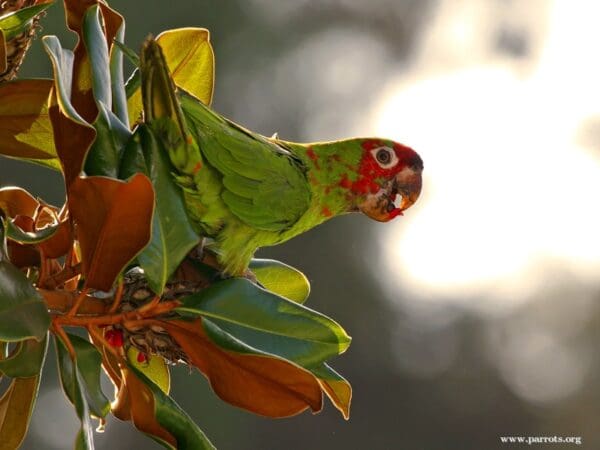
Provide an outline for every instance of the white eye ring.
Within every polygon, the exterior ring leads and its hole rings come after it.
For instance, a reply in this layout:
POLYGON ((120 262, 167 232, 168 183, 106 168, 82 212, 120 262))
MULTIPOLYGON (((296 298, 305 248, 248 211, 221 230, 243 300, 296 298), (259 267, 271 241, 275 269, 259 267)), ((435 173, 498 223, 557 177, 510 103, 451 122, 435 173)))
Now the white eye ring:
POLYGON ((371 150, 371 155, 381 168, 385 169, 389 169, 395 166, 398 162, 398 158, 394 150, 384 146, 371 150))

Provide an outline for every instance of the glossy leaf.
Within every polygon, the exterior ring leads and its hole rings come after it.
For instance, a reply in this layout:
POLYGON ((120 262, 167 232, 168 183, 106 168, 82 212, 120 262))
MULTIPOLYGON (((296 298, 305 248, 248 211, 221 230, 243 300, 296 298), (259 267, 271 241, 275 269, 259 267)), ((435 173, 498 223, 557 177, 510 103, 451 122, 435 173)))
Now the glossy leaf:
POLYGON ((0 17, 0 28, 3 32, 7 41, 26 31, 31 27, 33 19, 52 5, 52 1, 48 2, 39 2, 35 5, 23 8, 0 17))
POLYGON ((153 383, 150 381, 146 382, 142 381, 142 377, 138 377, 130 367, 125 367, 121 364, 119 371, 122 381, 119 385, 116 397, 111 406, 113 415, 123 421, 132 421, 135 427, 149 436, 167 448, 174 449, 176 444, 176 440, 174 436, 160 425, 155 414, 155 399, 148 385, 153 383))
POLYGON ((62 48, 58 39, 54 36, 45 36, 42 41, 52 63, 55 82, 55 86, 50 97, 49 114, 53 129, 54 142, 60 161, 68 192, 72 182, 78 177, 82 170, 85 157, 96 135, 95 129, 87 122, 81 116, 75 109, 71 101, 71 91, 73 80, 73 70, 74 56, 73 52, 62 48))
MULTIPOLYGON (((182 28, 163 32, 157 37, 157 41, 161 47, 170 73, 176 85, 182 88, 209 106, 212 100, 214 84, 214 54, 210 43, 208 30, 200 28, 182 28)), ((130 122, 134 123, 138 118, 142 110, 142 101, 141 92, 137 86, 139 86, 139 71, 128 82, 128 105, 130 122)))
POLYGON ((206 376, 217 395, 227 402, 255 413, 270 417, 285 417, 297 414, 310 407, 314 411, 319 411, 322 406, 322 396, 320 387, 315 377, 309 372, 293 363, 250 347, 224 331, 208 320, 203 319, 190 322, 179 320, 164 321, 159 323, 181 347, 192 364, 206 376))
POLYGON ((147 244, 151 235, 151 225, 154 201, 154 194, 150 180, 144 174, 137 174, 126 182, 102 177, 77 178, 71 188, 69 202, 71 213, 77 225, 86 287, 109 291, 121 271, 147 244))
POLYGON ((336 408, 340 411, 345 419, 348 420, 350 415, 350 406, 352 395, 352 389, 350 384, 339 374, 329 366, 323 362, 323 364, 309 369, 318 379, 319 383, 336 408))
POLYGON ((49 239, 58 231, 59 224, 51 225, 35 231, 23 231, 13 220, 7 222, 6 236, 13 241, 23 244, 35 244, 40 243, 49 239))
POLYGON ((157 36, 156 40, 163 50, 171 74, 177 86, 181 87, 207 105, 211 105, 214 85, 214 55, 210 41, 210 33, 206 28, 184 28, 168 30, 163 32, 157 36))
POLYGON ((351 340, 340 325, 324 315, 258 287, 248 280, 241 278, 234 278, 219 282, 197 293, 183 299, 178 311, 200 315, 209 318, 222 329, 244 342, 263 351, 284 357, 304 366, 315 365, 343 352, 348 348, 351 340))
POLYGON ((123 22, 123 18, 106 4, 98 0, 64 0, 68 27, 78 34, 79 40, 74 51, 72 103, 86 121, 91 123, 95 121, 97 114, 96 102, 93 91, 94 83, 92 75, 94 67, 85 42, 87 38, 85 34, 89 32, 89 24, 86 20, 86 15, 90 9, 97 8, 101 10, 103 26, 101 30, 104 37, 106 47, 110 48, 117 33, 123 22))
POLYGON ((125 146, 131 137, 131 133, 111 111, 107 107, 104 103, 98 101, 98 115, 94 125, 96 132, 96 137, 87 155, 85 163, 85 171, 87 175, 100 175, 114 178, 118 178, 119 162, 121 154, 125 146))
POLYGON ((142 353, 134 347, 129 347, 127 351, 127 357, 129 364, 143 374, 161 389, 161 391, 168 395, 170 390, 170 375, 169 368, 164 358, 158 355, 146 354, 142 353), (140 362, 140 355, 142 360, 140 362))
POLYGON ((134 367, 130 368, 139 380, 143 382, 144 386, 151 394, 153 398, 153 409, 155 418, 159 425, 170 433, 176 439, 176 448, 182 450, 210 450, 215 448, 205 435, 195 423, 179 406, 172 398, 165 394, 163 390, 141 371, 134 367))
POLYGON ((52 80, 39 79, 35 80, 17 80, 0 84, 0 120, 2 124, 0 128, 0 154, 11 157, 31 161, 55 169, 60 169, 53 138, 53 133, 48 111, 48 97, 53 84, 52 80))
POLYGON ((81 426, 76 436, 75 443, 75 449, 93 449, 93 431, 89 406, 83 391, 83 383, 81 375, 76 362, 72 360, 65 344, 60 338, 56 337, 55 342, 56 351, 61 385, 65 394, 69 400, 74 406, 77 414, 81 422, 81 426))
POLYGON ((8 217, 13 218, 19 215, 30 217, 34 216, 35 212, 39 205, 39 203, 32 195, 22 188, 16 187, 8 187, 4 188, 0 188, 0 208, 8 217))
POLYGON ((24 378, 14 378, 0 399, 0 435, 2 439, 0 443, 0 448, 5 449, 18 449, 25 438, 28 429, 29 423, 39 388, 40 375, 24 378))
POLYGON ((0 340, 7 341, 19 341, 31 338, 42 340, 46 334, 50 324, 50 318, 44 301, 23 273, 7 260, 0 260, 0 340))
POLYGON ((124 40, 125 30, 125 22, 123 21, 116 34, 110 53, 110 67, 111 85, 113 105, 113 110, 115 114, 124 125, 125 127, 129 128, 129 121, 127 107, 127 98, 125 90, 125 83, 123 73, 123 49, 117 44, 124 40))
POLYGON ((87 57, 89 61, 93 94, 96 102, 105 105, 106 109, 111 110, 112 104, 112 97, 109 64, 109 53, 108 46, 102 25, 101 20, 99 5, 97 4, 89 7, 84 14, 82 25, 82 36, 85 47, 87 57))
POLYGON ((304 303, 310 294, 310 285, 308 280, 304 274, 298 270, 279 261, 267 259, 253 259, 249 266, 250 269, 264 288, 281 296, 298 303, 304 303))
POLYGON ((100 378, 101 364, 101 355, 97 348, 87 340, 72 334, 68 334, 70 340, 76 353, 76 365, 81 377, 81 385, 85 390, 85 396, 92 414, 97 417, 105 417, 110 409, 110 402, 101 390, 100 378))
POLYGON ((152 181, 156 194, 156 203, 152 229, 152 237, 150 242, 138 256, 138 261, 145 273, 151 288, 154 292, 160 293, 169 278, 174 272, 190 250, 199 242, 200 238, 193 228, 188 217, 181 189, 175 182, 171 173, 172 169, 165 150, 145 125, 139 125, 134 140, 128 145, 123 158, 124 164, 121 170, 120 177, 126 177, 140 170, 149 176, 152 181))
POLYGON ((46 335, 42 341, 38 341, 34 339, 30 339, 19 342, 11 354, 6 358, 0 358, 0 373, 13 378, 37 376, 41 371, 49 343, 46 335))

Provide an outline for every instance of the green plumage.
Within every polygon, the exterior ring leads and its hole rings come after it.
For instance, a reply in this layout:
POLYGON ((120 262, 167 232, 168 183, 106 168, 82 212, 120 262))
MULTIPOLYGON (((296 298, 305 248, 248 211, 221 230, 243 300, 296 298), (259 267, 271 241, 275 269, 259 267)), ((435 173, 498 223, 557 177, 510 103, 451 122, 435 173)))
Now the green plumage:
POLYGON ((220 261, 230 275, 242 275, 258 247, 278 244, 308 230, 334 216, 360 210, 375 220, 387 221, 399 215, 415 201, 420 192, 422 161, 412 149, 392 141, 375 138, 359 138, 327 143, 298 144, 265 137, 247 130, 217 114, 194 97, 175 87, 158 44, 150 38, 143 48, 140 65, 144 120, 163 143, 173 166, 173 177, 182 189, 188 215, 199 233, 215 240, 220 261), (402 203, 399 207, 394 203, 398 193, 402 194, 402 203))
MULTIPOLYGON (((177 171, 177 178, 183 188, 190 215, 201 233, 217 240, 221 260, 227 272, 233 274, 243 273, 257 248, 283 242, 319 224, 334 214, 345 212, 348 206, 345 190, 331 186, 341 170, 328 170, 317 176, 308 174, 315 169, 313 162, 306 154, 308 147, 267 138, 244 129, 220 116, 187 94, 181 93, 180 98, 187 126, 197 145, 188 145, 185 158, 178 159, 175 153, 170 156, 177 171), (327 214, 322 214, 325 207, 327 214)), ((334 143, 313 145, 312 152, 328 147, 346 150, 346 163, 357 165, 361 154, 360 145, 334 143)))

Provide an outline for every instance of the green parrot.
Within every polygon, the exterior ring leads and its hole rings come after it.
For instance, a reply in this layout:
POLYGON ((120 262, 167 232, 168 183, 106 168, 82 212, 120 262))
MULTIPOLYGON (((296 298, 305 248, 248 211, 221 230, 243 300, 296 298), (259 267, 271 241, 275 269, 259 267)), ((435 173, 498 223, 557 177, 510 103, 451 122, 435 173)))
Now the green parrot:
POLYGON ((175 88, 158 44, 150 38, 142 49, 141 62, 142 94, 145 118, 168 143, 169 154, 176 181, 182 189, 189 217, 199 233, 214 240, 218 251, 218 258, 226 273, 233 276, 244 275, 257 248, 282 243, 336 216, 352 212, 362 212, 374 220, 385 222, 399 216, 416 201, 421 191, 423 163, 419 155, 409 147, 390 140, 377 138, 360 138, 305 144, 289 142, 273 137, 269 138, 250 131, 226 119, 183 90, 175 88), (174 120, 152 120, 167 115, 174 120), (164 112, 165 105, 170 105, 171 110, 164 112))

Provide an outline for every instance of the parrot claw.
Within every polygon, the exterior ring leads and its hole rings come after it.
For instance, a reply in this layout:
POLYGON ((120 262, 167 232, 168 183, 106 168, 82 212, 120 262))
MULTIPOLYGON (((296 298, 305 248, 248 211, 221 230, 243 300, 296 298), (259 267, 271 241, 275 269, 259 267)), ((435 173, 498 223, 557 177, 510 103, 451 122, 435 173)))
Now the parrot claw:
POLYGON ((204 247, 205 243, 205 238, 203 237, 197 245, 188 253, 188 257, 199 262, 203 262, 205 255, 204 247))

